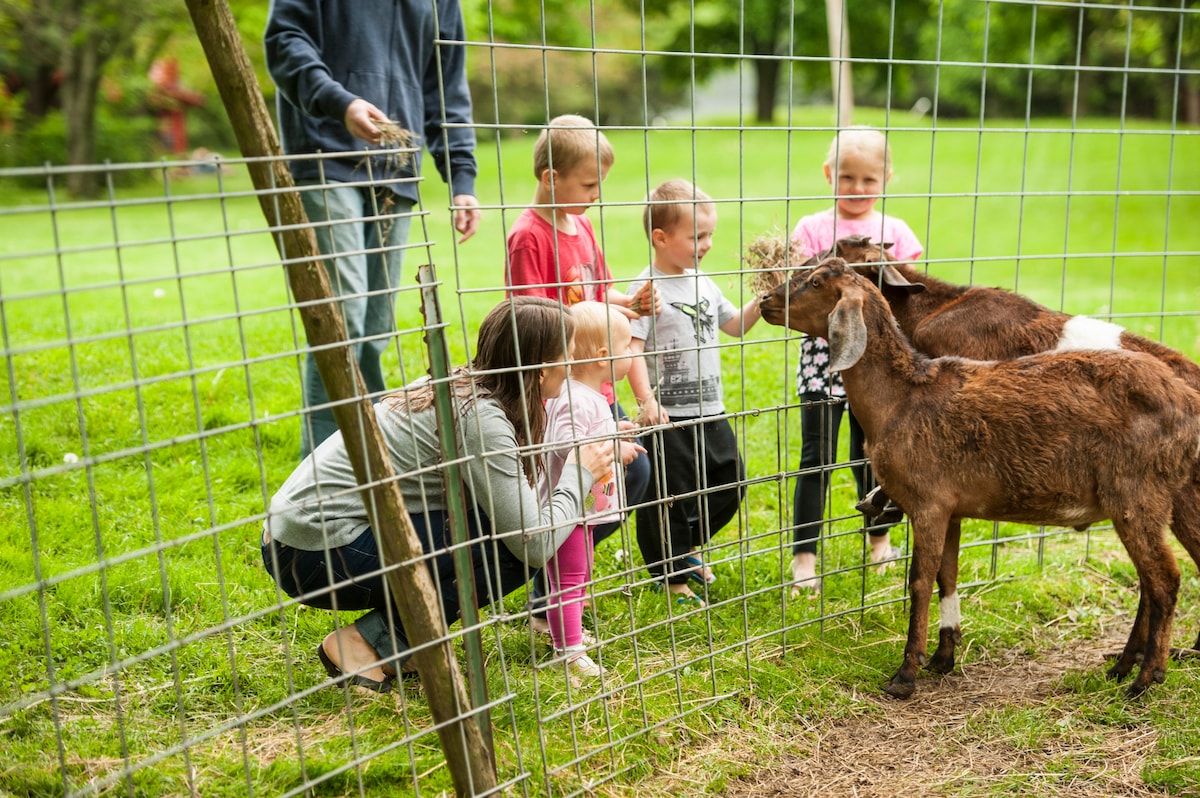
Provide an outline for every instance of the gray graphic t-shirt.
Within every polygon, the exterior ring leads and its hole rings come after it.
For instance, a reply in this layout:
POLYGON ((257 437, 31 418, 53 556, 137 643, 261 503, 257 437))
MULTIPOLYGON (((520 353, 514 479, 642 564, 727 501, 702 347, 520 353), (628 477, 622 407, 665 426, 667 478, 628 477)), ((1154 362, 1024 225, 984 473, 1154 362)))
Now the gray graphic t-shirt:
POLYGON ((723 295, 712 279, 700 272, 689 270, 681 275, 669 275, 648 266, 628 287, 627 292, 632 295, 648 280, 652 280, 662 296, 662 311, 659 315, 639 318, 631 322, 633 337, 644 340, 647 366, 651 385, 656 387, 659 403, 671 416, 684 417, 708 416, 724 413, 721 379, 720 327, 736 315, 737 309, 723 295))

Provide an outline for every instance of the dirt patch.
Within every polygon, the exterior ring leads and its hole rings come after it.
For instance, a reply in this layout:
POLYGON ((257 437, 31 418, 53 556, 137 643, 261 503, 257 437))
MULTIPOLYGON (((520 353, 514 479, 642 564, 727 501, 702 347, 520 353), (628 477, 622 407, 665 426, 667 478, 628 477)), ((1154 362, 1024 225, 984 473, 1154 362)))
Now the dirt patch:
POLYGON ((1143 763, 1154 752, 1158 733, 1147 727, 1124 728, 1088 721, 1062 699, 1061 678, 1069 671, 1097 671, 1104 667, 1104 655, 1119 650, 1124 641, 1116 632, 1104 639, 1072 642, 1031 657, 1026 651, 1008 652, 987 660, 966 663, 959 674, 918 679, 918 692, 907 702, 880 696, 863 698, 883 710, 831 723, 827 720, 794 731, 793 755, 732 783, 725 795, 746 798, 772 798, 776 796, 854 796, 858 798, 889 798, 900 795, 946 794, 965 795, 993 794, 1004 785, 1022 794, 1069 795, 1073 798, 1162 795, 1141 782, 1143 763), (1045 705, 1062 705, 1062 713, 1052 730, 1037 727, 1058 714, 1045 705), (1021 710, 1030 709, 1029 724, 1021 724, 1021 710))

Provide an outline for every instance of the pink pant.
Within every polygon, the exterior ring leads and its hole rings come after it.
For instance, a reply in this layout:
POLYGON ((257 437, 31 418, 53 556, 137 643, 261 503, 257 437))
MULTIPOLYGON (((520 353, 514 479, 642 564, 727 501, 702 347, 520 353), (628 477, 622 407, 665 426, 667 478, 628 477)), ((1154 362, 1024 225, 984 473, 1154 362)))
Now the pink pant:
POLYGON ((545 571, 548 576, 550 587, 547 617, 554 646, 557 650, 582 643, 582 625, 583 603, 586 596, 586 586, 590 578, 592 562, 592 536, 590 527, 578 525, 546 565, 545 571))

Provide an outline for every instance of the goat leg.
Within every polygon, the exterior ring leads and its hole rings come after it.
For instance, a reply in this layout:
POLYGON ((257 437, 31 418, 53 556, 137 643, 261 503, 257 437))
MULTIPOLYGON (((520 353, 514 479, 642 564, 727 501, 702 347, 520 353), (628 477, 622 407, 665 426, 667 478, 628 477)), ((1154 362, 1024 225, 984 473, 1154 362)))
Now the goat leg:
MULTIPOLYGON (((1175 536, 1182 544, 1195 564, 1200 568, 1200 468, 1193 472, 1191 479, 1175 495, 1173 500, 1171 529, 1175 536)), ((1200 634, 1192 648, 1193 651, 1200 652, 1200 634)))
POLYGON ((910 614, 908 636, 902 664, 891 680, 883 686, 884 692, 894 697, 904 699, 910 698, 915 690, 917 674, 926 660, 930 603, 933 584, 942 559, 942 551, 946 535, 946 519, 942 519, 940 523, 924 524, 914 532, 914 549, 910 575, 910 614), (930 534, 929 529, 935 530, 935 534, 930 534))
POLYGON ((855 505, 855 509, 863 514, 868 526, 889 526, 897 524, 903 520, 904 512, 895 502, 891 501, 882 486, 877 486, 870 491, 855 505))
MULTIPOLYGON (((1153 684, 1164 682, 1169 655, 1171 630, 1178 586, 1178 571, 1176 567, 1175 571, 1174 590, 1169 576, 1155 583, 1154 589, 1157 594, 1150 599, 1149 624, 1149 633, 1145 653, 1137 677, 1129 688, 1130 697, 1137 697, 1153 684)), ((1175 564, 1173 558, 1163 570, 1169 572, 1175 564)))
MULTIPOLYGON (((1170 515, 1166 507, 1158 514, 1152 512, 1149 505, 1144 511, 1125 518, 1113 517, 1114 526, 1139 574, 1139 609, 1129 643, 1112 670, 1131 668, 1131 648, 1139 642, 1143 643, 1143 658, 1138 674, 1128 690, 1131 697, 1137 697, 1154 683, 1164 681, 1170 646, 1171 628, 1180 579, 1179 569, 1164 534, 1170 515)), ((1126 506, 1137 506, 1130 500, 1126 506)))
POLYGON ((953 518, 947 528, 946 542, 943 550, 941 566, 938 576, 939 600, 939 642, 936 652, 925 668, 931 672, 941 674, 951 673, 955 665, 955 650, 962 638, 960 625, 961 621, 960 602, 957 590, 958 560, 961 531, 961 521, 953 518))
POLYGON ((1148 598, 1145 590, 1140 588, 1138 607, 1133 625, 1125 646, 1121 652, 1116 656, 1116 660, 1106 673, 1107 677, 1120 682, 1132 671, 1133 667, 1143 659, 1148 637, 1148 598))

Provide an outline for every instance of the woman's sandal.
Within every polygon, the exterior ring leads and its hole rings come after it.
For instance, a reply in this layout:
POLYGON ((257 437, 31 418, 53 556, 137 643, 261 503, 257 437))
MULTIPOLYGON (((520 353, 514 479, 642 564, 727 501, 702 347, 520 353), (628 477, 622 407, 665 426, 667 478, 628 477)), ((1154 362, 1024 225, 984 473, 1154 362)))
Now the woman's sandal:
POLYGON ((687 578, 696 582, 700 585, 712 585, 716 580, 716 575, 709 569, 701 558, 696 554, 690 554, 681 558, 684 563, 692 567, 686 574, 687 578))
POLYGON ((329 677, 333 679, 336 686, 348 681, 352 686, 359 687, 377 693, 388 693, 393 689, 395 677, 387 676, 383 681, 376 681, 359 674, 348 675, 341 670, 331 659, 325 651, 323 643, 318 645, 317 655, 329 677))

